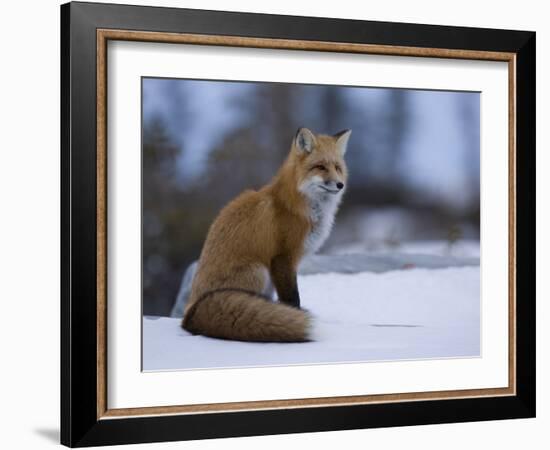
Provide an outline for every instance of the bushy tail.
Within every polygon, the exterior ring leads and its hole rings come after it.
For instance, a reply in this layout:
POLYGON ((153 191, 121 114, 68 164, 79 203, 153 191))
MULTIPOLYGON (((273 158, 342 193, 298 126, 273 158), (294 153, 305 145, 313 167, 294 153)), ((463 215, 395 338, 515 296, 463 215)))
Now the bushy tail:
POLYGON ((301 342, 310 340, 311 318, 307 312, 284 304, 271 302, 252 292, 235 289, 221 289, 211 291, 203 295, 188 308, 182 322, 182 327, 191 333, 232 340, 271 342, 301 342))

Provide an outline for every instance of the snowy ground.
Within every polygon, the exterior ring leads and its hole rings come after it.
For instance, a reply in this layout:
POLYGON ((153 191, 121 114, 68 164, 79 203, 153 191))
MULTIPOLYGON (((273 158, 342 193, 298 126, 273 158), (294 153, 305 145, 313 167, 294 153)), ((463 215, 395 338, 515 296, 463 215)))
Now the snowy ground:
POLYGON ((480 266, 437 269, 413 269, 392 271, 378 274, 367 272, 352 274, 332 273, 299 276, 299 285, 303 306, 315 316, 322 337, 316 342, 284 344, 235 342, 191 335, 180 327, 180 319, 164 317, 144 317, 143 322, 143 370, 162 370, 325 363, 386 360, 466 357, 480 356, 480 266))
MULTIPOLYGON (((363 272, 377 273, 414 268, 436 269, 453 267, 480 266, 480 242, 475 240, 459 240, 451 245, 448 241, 436 240, 430 241, 405 241, 396 246, 379 241, 374 248, 366 240, 332 247, 328 252, 307 256, 302 260, 298 270, 299 275, 307 275, 333 273, 357 274, 363 272)), ((182 318, 184 308, 191 290, 192 282, 197 266, 196 261, 188 267, 183 275, 179 291, 171 312, 170 317, 182 318)))
POLYGON ((466 258, 480 258, 480 245, 479 240, 471 240, 463 239, 451 244, 447 241, 442 240, 420 241, 407 241, 397 244, 389 245, 382 241, 377 241, 376 245, 364 241, 341 245, 331 251, 330 253, 342 255, 347 254, 369 254, 373 255, 401 253, 399 254, 430 255, 445 257, 466 258))

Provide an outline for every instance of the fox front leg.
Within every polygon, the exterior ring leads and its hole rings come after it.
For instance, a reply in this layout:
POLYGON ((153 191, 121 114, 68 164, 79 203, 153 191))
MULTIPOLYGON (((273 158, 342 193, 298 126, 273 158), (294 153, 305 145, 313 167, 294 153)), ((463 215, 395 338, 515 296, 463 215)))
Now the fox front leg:
POLYGON ((279 301, 283 303, 288 304, 297 308, 300 308, 300 300, 297 282, 297 276, 295 268, 288 257, 280 255, 272 259, 271 265, 270 275, 278 295, 279 301))

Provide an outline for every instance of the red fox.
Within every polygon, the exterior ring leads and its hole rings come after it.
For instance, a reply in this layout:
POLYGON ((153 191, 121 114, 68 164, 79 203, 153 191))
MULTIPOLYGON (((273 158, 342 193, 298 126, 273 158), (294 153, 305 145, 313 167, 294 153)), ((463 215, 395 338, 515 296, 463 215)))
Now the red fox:
POLYGON ((182 322, 182 327, 192 333, 218 338, 247 341, 280 342, 300 342, 313 340, 313 319, 308 312, 300 308, 300 298, 297 283, 297 267, 304 254, 316 252, 329 235, 347 180, 347 169, 344 158, 351 130, 345 130, 333 136, 316 134, 305 128, 300 128, 295 135, 287 158, 271 182, 258 191, 246 190, 223 208, 210 227, 201 254, 182 322), (274 302, 265 292, 272 283, 275 288, 279 302, 274 302))

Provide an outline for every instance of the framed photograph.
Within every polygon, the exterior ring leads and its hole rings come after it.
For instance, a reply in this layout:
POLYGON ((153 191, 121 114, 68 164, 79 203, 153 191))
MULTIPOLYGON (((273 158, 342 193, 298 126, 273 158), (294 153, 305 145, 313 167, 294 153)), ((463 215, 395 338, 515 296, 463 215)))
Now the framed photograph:
POLYGON ((70 447, 535 417, 535 32, 531 32, 72 2, 61 7, 61 199, 62 203, 61 394, 61 442, 70 447))

